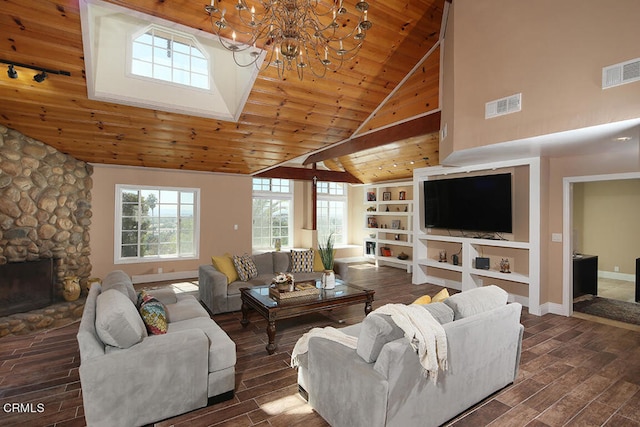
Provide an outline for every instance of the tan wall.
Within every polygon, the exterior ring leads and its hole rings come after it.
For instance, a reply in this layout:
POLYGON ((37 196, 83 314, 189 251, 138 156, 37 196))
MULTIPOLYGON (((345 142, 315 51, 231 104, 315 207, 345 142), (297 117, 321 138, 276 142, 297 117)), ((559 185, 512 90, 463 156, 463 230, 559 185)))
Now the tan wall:
POLYGON ((445 45, 443 119, 442 124, 447 123, 451 140, 445 140, 441 149, 441 160, 454 151, 640 117, 640 83, 633 83, 605 90, 601 88, 602 68, 639 57, 640 25, 636 24, 640 11, 640 2, 636 0, 618 0, 614 2, 598 0, 548 0, 526 1, 500 0, 456 0, 452 5, 455 27, 450 17, 445 45), (522 112, 486 120, 484 116, 485 102, 522 92, 522 112))
POLYGON ((574 221, 573 228, 576 232, 577 252, 598 256, 598 269, 602 271, 614 272, 617 265, 621 274, 635 274, 635 259, 640 257, 640 214, 640 179, 621 180, 580 183, 574 184, 574 195, 581 193, 582 197, 574 197, 574 217, 580 216, 582 221, 574 221))
POLYGON ((92 275, 102 277, 113 269, 121 269, 131 275, 154 274, 160 266, 164 273, 196 270, 200 264, 209 263, 211 255, 220 255, 226 252, 237 253, 251 252, 251 191, 251 177, 191 172, 110 166, 94 165, 92 200, 93 215, 91 228, 92 252, 90 257, 93 268, 92 275), (128 184, 200 188, 201 205, 200 214, 200 259, 187 261, 153 262, 130 264, 114 264, 114 236, 115 190, 116 184, 128 184), (238 230, 234 230, 234 224, 238 224, 238 230))

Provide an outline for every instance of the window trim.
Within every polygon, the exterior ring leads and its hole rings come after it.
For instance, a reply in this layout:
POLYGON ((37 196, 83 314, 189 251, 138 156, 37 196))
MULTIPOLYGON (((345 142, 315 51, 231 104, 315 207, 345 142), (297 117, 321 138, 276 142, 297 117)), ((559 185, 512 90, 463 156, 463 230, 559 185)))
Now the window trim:
MULTIPOLYGON (((277 199, 282 200, 289 200, 289 219, 288 236, 289 246, 282 246, 282 249, 288 249, 294 247, 292 246, 294 235, 293 231, 294 209, 294 180, 287 179, 289 186, 289 192, 257 190, 252 190, 252 210, 253 208, 253 203, 254 199, 271 200, 277 199)), ((253 245, 254 240, 253 237, 253 215, 252 218, 252 234, 251 239, 252 247, 252 251, 256 251, 273 250, 273 247, 269 246, 265 247, 257 247, 253 245)), ((257 178, 261 180, 266 178, 257 178)), ((268 178, 270 181, 274 178, 268 178)), ((255 177, 251 179, 253 184, 253 180, 255 177)))
MULTIPOLYGON (((339 201, 344 203, 343 218, 343 228, 344 232, 342 234, 344 241, 336 245, 336 247, 344 247, 349 245, 349 229, 348 225, 349 217, 349 186, 345 183, 337 183, 343 185, 343 195, 338 195, 326 193, 317 192, 317 201, 339 201)), ((320 237, 320 230, 317 230, 319 239, 320 237)), ((316 213, 317 216, 317 210, 316 213)))
POLYGON ((153 262, 157 263, 162 262, 198 260, 200 248, 199 242, 200 232, 200 188, 138 185, 130 184, 115 184, 115 200, 114 207, 115 211, 114 220, 114 264, 135 264, 153 262), (193 239, 194 251, 194 255, 186 256, 160 256, 149 258, 140 258, 139 256, 134 258, 121 258, 122 238, 122 199, 121 195, 123 190, 146 190, 169 191, 194 192, 194 234, 193 239))
MULTIPOLYGON (((173 86, 181 89, 197 91, 205 93, 212 93, 217 90, 212 72, 213 66, 212 59, 207 50, 202 47, 197 38, 189 34, 182 32, 157 24, 151 24, 129 35, 127 39, 128 40, 125 51, 126 72, 125 73, 128 77, 152 82, 158 84, 164 84, 173 86), (208 87, 204 88, 181 83, 170 80, 164 80, 156 78, 133 73, 133 46, 137 38, 152 30, 166 33, 173 36, 191 41, 191 46, 195 46, 203 56, 207 62, 208 70, 207 81, 208 79, 208 87)), ((170 69, 174 70, 173 65, 170 69)), ((155 63, 151 62, 152 66, 155 63)))

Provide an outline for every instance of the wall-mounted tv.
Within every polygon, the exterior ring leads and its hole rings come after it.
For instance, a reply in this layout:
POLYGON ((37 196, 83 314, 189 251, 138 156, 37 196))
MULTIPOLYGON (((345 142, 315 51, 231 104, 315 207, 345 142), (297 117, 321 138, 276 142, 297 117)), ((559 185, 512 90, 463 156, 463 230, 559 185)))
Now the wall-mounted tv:
POLYGON ((424 181, 424 189, 425 227, 480 232, 512 233, 512 178, 510 173, 431 180, 424 181))

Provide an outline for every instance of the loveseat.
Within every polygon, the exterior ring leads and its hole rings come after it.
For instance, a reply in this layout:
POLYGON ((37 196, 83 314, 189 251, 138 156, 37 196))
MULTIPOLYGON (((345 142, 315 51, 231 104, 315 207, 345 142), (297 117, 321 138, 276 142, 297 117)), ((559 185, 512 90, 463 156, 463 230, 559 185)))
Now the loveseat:
MULTIPOLYGON (((257 271, 257 276, 247 280, 242 280, 237 277, 234 267, 230 260, 232 256, 213 257, 213 263, 199 266, 199 297, 201 302, 214 314, 241 310, 240 288, 269 285, 277 273, 284 272, 291 272, 296 282, 313 279, 317 280, 321 279, 323 272, 322 265, 318 258, 316 252, 307 272, 300 272, 298 268, 292 268, 291 253, 282 251, 275 251, 249 256, 257 271)), ((348 267, 347 263, 336 260, 334 264, 334 271, 337 277, 347 282, 348 267)))
POLYGON ((88 426, 140 426, 206 406, 208 402, 232 398, 235 385, 236 344, 210 317, 194 296, 174 293, 171 289, 149 290, 149 299, 168 322, 158 322, 157 330, 164 329, 166 333, 151 335, 146 329, 155 327, 156 323, 146 324, 136 306, 139 301, 129 276, 121 271, 113 271, 104 278, 102 285, 94 283, 89 291, 77 336, 80 352, 80 377, 86 422, 88 426))
POLYGON ((446 334, 448 369, 439 371, 436 383, 422 374, 422 367, 415 352, 401 329, 387 316, 372 312, 362 323, 339 329, 350 335, 358 337, 356 350, 338 342, 322 337, 309 338, 308 352, 299 358, 298 381, 300 391, 314 409, 333 427, 419 426, 424 427, 441 425, 515 380, 517 374, 524 328, 520 323, 521 305, 517 303, 507 304, 507 292, 495 286, 488 286, 456 294, 443 301, 424 306, 442 326, 446 334))

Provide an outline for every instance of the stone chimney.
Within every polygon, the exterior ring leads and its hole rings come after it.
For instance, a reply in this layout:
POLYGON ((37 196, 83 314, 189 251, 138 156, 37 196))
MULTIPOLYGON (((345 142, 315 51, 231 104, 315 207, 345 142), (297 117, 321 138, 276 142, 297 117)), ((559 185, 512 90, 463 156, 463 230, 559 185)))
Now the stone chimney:
POLYGON ((50 258, 54 259, 55 299, 62 299, 62 280, 67 276, 79 276, 83 290, 91 272, 90 256, 91 193, 93 168, 88 164, 78 160, 38 141, 0 125, 0 264, 50 258))

